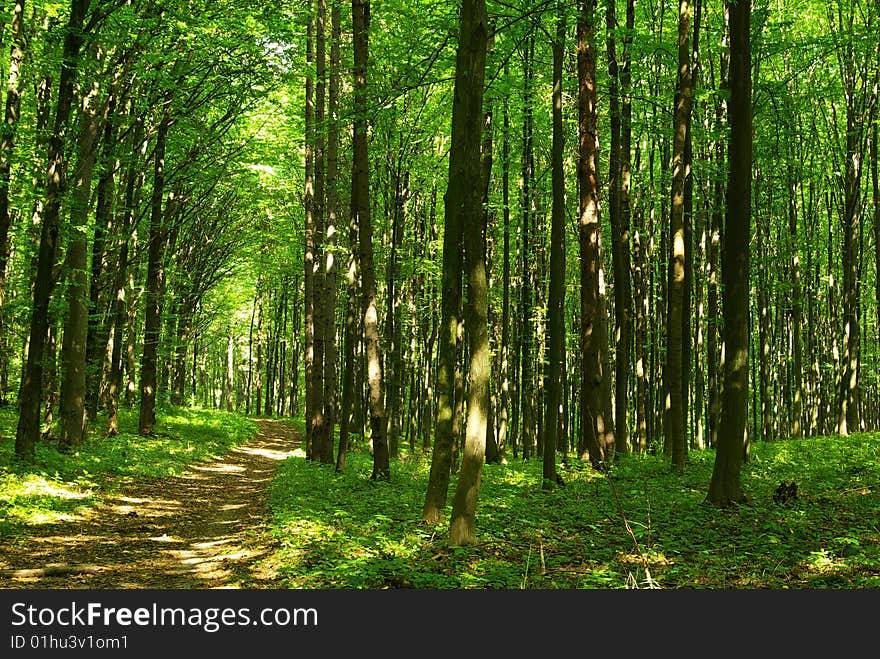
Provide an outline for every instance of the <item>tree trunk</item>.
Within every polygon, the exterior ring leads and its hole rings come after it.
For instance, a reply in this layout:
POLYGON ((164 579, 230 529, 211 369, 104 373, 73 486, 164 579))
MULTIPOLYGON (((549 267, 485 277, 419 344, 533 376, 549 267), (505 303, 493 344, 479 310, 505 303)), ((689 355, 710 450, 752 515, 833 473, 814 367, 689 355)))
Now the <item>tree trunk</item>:
POLYGON ((534 50, 535 36, 531 33, 527 40, 526 60, 524 64, 524 84, 523 95, 525 106, 523 110, 522 186, 521 207, 522 214, 521 237, 521 304, 520 321, 521 325, 520 338, 520 411, 522 431, 521 437, 522 459, 530 459, 535 443, 533 370, 534 354, 534 328, 532 299, 533 287, 531 272, 534 250, 531 233, 533 202, 532 195, 533 169, 533 112, 531 106, 534 50))
POLYGON ((70 224, 73 229, 65 261, 69 279, 67 291, 68 309, 62 342, 63 381, 61 390, 60 413, 62 424, 61 446, 68 448, 78 445, 86 438, 88 415, 85 403, 86 390, 87 341, 89 310, 88 244, 86 228, 91 190, 92 174, 96 157, 96 143, 99 129, 98 100, 99 89, 96 83, 90 90, 83 94, 78 160, 74 173, 75 182, 70 213, 70 224))
POLYGON ((324 349, 324 392, 323 396, 324 412, 324 436, 320 439, 323 449, 320 457, 323 463, 330 464, 334 462, 334 433, 336 421, 337 361, 336 325, 337 271, 335 258, 336 236, 339 224, 337 183, 338 161, 338 107, 341 22, 339 4, 333 1, 331 9, 331 31, 329 92, 328 96, 329 120, 327 128, 326 229, 324 256, 325 309, 323 334, 325 338, 324 349))
MULTIPOLYGON (((503 97, 502 167, 502 205, 503 227, 502 302, 502 335, 500 348, 501 356, 501 376, 500 409, 498 425, 498 440, 499 454, 503 454, 508 441, 508 435, 510 431, 511 410, 510 379, 511 338, 510 333, 510 289, 511 285, 510 250, 510 212, 509 189, 510 151, 510 129, 508 96, 503 97)), ((509 75, 505 65, 505 78, 509 75)))
POLYGON ((717 448, 708 499, 713 505, 726 506, 744 501, 740 475, 747 435, 748 399, 749 305, 749 249, 751 206, 752 127, 750 29, 750 2, 730 4, 731 65, 730 70, 731 99, 729 112, 731 128, 729 148, 728 203, 722 242, 722 287, 724 316, 724 353, 722 406, 717 448))
POLYGON ((328 310, 326 303, 323 255, 324 251, 325 168, 325 137, 326 131, 325 112, 326 90, 326 40, 325 36, 326 0, 317 0, 317 10, 315 16, 315 43, 316 72, 315 92, 314 171, 313 226, 314 245, 313 262, 313 304, 314 318, 312 383, 311 387, 312 399, 311 460, 321 460, 328 454, 324 444, 330 441, 330 434, 325 426, 324 411, 324 379, 325 333, 328 310))
MULTIPOLYGON (((313 51, 313 24, 310 16, 307 21, 306 44, 305 117, 305 166, 304 209, 305 215, 304 238, 304 328, 305 410, 305 452, 308 459, 313 457, 314 389, 313 384, 314 361, 315 301, 314 286, 315 255, 314 206, 314 83, 310 69, 314 60, 313 51)), ((268 377, 266 383, 268 397, 268 388, 272 385, 268 377)), ((312 9, 312 1, 308 1, 309 14, 312 9)), ((271 414, 270 407, 267 402, 267 415, 271 414)), ((271 361, 268 353, 266 361, 271 361)))
POLYGON ((53 268, 56 256, 61 198, 66 182, 65 144, 74 91, 73 86, 84 36, 82 27, 91 0, 71 0, 71 11, 64 39, 63 58, 55 115, 53 133, 50 139, 46 191, 46 203, 42 218, 41 233, 26 363, 23 369, 19 397, 20 412, 15 441, 15 453, 18 458, 31 462, 34 458, 34 447, 40 433, 40 405, 44 352, 49 322, 49 303, 54 285, 53 268))
POLYGON ((679 0, 678 39, 678 80, 679 86, 675 108, 675 121, 672 163, 673 173, 670 224, 670 253, 667 302, 667 343, 665 373, 666 400, 664 422, 666 444, 671 450, 673 468, 680 471, 684 469, 687 457, 686 420, 684 416, 683 383, 683 349, 684 337, 682 332, 686 281, 686 243, 684 215, 685 179, 687 175, 687 165, 685 157, 686 136, 689 128, 692 98, 689 33, 691 9, 689 0, 679 0))
POLYGON ((144 335, 140 369, 140 406, 138 428, 138 435, 152 435, 156 420, 157 370, 157 358, 161 323, 160 292, 164 276, 162 265, 165 237, 165 229, 163 225, 163 208, 166 141, 170 123, 166 108, 158 128, 154 159, 154 173, 149 230, 147 277, 145 288, 145 314, 144 335))
POLYGON ((556 450, 561 439, 559 422, 563 383, 565 328, 565 200, 563 154, 564 148, 564 131, 562 111, 562 72, 566 29, 564 8, 557 7, 558 17, 556 37, 553 43, 552 148, 551 162, 552 180, 552 213, 551 220, 549 285, 547 318, 548 322, 548 373, 546 393, 546 411, 544 416, 543 489, 552 489, 556 482, 556 450))
POLYGON ((24 58, 24 0, 17 0, 14 4, 12 19, 12 42, 10 50, 6 100, 2 136, 0 136, 0 405, 7 404, 7 390, 10 347, 6 327, 5 291, 8 261, 10 255, 9 232, 12 223, 12 217, 9 204, 11 167, 20 112, 21 98, 20 87, 21 69, 24 58))
POLYGON ((485 220, 478 187, 472 184, 480 177, 480 147, 483 89, 488 30, 488 21, 484 0, 464 0, 460 18, 460 33, 456 64, 455 97, 452 116, 452 137, 449 168, 449 185, 446 196, 447 218, 453 213, 458 216, 455 221, 463 230, 468 299, 466 317, 469 350, 467 428, 461 471, 457 483, 449 529, 449 543, 455 547, 476 542, 475 515, 484 457, 488 406, 489 359, 488 322, 488 286, 484 255, 482 224, 485 220))
POLYGON ((607 415, 607 406, 602 393, 611 392, 605 381, 611 376, 607 369, 607 322, 603 299, 601 233, 599 208, 598 139, 598 120, 596 74, 596 27, 594 6, 590 0, 586 0, 582 5, 577 28, 578 48, 577 57, 579 88, 579 157, 578 161, 580 274, 581 296, 580 342, 583 355, 580 398, 584 418, 577 450, 582 457, 588 457, 594 467, 599 468, 613 457, 614 442, 613 423, 607 415))
POLYGON ((612 268, 614 276, 614 301, 616 326, 615 343, 615 452, 626 453, 629 449, 629 435, 627 418, 628 402, 628 390, 632 336, 632 306, 631 261, 629 251, 629 213, 624 208, 624 186, 628 187, 628 181, 624 183, 624 156, 622 150, 622 123, 626 122, 629 131, 628 120, 621 115, 620 83, 615 31, 617 27, 615 0, 608 0, 606 12, 610 129, 609 170, 609 215, 612 237, 612 268))
POLYGON ((384 402, 385 397, 378 323, 377 296, 373 249, 373 232, 370 212, 369 165, 367 135, 367 76, 370 12, 369 0, 352 0, 354 59, 354 102, 352 215, 358 225, 362 291, 362 313, 364 320, 364 339, 366 351, 369 392, 370 421, 373 449, 373 463, 372 480, 390 480, 390 465, 386 434, 387 423, 384 402))

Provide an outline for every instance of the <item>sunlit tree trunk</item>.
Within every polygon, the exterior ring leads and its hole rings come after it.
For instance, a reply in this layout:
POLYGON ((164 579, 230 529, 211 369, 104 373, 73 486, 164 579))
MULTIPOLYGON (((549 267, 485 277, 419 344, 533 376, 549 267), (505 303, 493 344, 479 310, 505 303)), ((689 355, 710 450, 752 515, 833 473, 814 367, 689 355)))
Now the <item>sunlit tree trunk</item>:
POLYGON ((104 370, 111 327, 112 301, 102 304, 102 292, 108 285, 105 274, 108 267, 107 245, 109 233, 113 227, 112 218, 116 194, 116 171, 120 163, 116 162, 117 120, 117 95, 112 90, 105 107, 101 140, 101 155, 100 176, 95 191, 96 203, 94 229, 91 250, 88 329, 86 343, 86 373, 87 395, 86 404, 88 417, 93 420, 97 417, 104 375, 104 370))
POLYGON ((613 458, 614 444, 613 420, 608 416, 610 405, 606 397, 610 392, 607 351, 608 347, 607 322, 603 298, 601 234, 599 200, 600 190, 598 168, 598 121, 596 71, 596 24, 593 0, 585 0, 582 5, 577 28, 578 49, 577 54, 579 89, 579 154, 578 165, 581 310, 580 344, 583 357, 580 395, 583 418, 578 448, 580 455, 587 457, 596 468, 613 458))
POLYGON ((314 247, 312 276, 313 282, 313 358, 311 391, 312 401, 311 424, 311 459, 320 460, 326 453, 324 443, 330 439, 323 417, 325 333, 325 325, 327 313, 323 261, 325 206, 325 160, 326 128, 325 108, 326 98, 326 40, 325 36, 326 0, 316 0, 317 4, 315 16, 315 91, 313 145, 314 161, 313 234, 314 247))
POLYGON ((325 435, 322 439, 321 461, 328 464, 334 463, 334 431, 336 422, 337 376, 336 309, 337 295, 337 270, 335 250, 339 228, 337 180, 338 164, 338 108, 341 23, 339 3, 333 1, 331 9, 331 40, 330 49, 328 99, 329 120, 327 126, 326 222, 324 260, 325 297, 326 308, 324 319, 324 375, 323 379, 324 429, 325 435))
POLYGON ((667 344, 664 372, 665 387, 664 428, 667 451, 671 452, 673 469, 683 470, 687 457, 686 422, 684 416, 683 383, 683 349, 684 337, 682 332, 686 281, 686 243, 684 215, 685 179, 687 175, 687 165, 685 157, 685 144, 690 121, 691 97, 690 31, 691 9, 689 0, 679 0, 678 35, 678 86, 675 114, 672 164, 673 172, 670 223, 670 254, 668 283, 666 336, 667 344))
POLYGON ((488 30, 488 21, 484 0, 464 0, 460 17, 459 41, 456 62, 455 98, 452 115, 452 137, 449 167, 449 185, 446 196, 447 215, 458 214, 458 224, 462 226, 467 278, 467 293, 466 318, 469 349, 467 427, 463 458, 454 498, 449 530, 449 543, 454 546, 476 542, 475 516, 484 458, 488 404, 489 360, 488 321, 488 287, 483 244, 483 213, 479 188, 472 183, 479 180, 483 90, 488 30))
MULTIPOLYGON (((462 242, 463 220, 449 189, 444 198, 445 212, 441 283, 441 312, 436 383, 437 408, 431 466, 423 511, 423 520, 430 524, 439 522, 447 500, 449 480, 452 467, 454 445, 457 440, 456 423, 457 402, 456 389, 461 298, 462 242)), ((450 158, 450 169, 454 162, 450 158)))
MULTIPOLYGON (((314 212, 314 83, 310 69, 314 60, 313 49, 313 22, 309 16, 306 31, 306 64, 304 128, 305 134, 304 193, 303 198, 305 218, 304 229, 304 325, 305 413, 305 450, 307 458, 313 458, 314 389, 313 384, 314 361, 315 301, 314 284, 315 252, 314 212)), ((267 377, 266 386, 268 391, 271 382, 267 377)), ((311 13, 312 4, 310 0, 308 6, 311 13)), ((271 414, 270 408, 265 413, 271 414)))
POLYGON ((61 390, 60 413, 62 424, 61 446, 69 447, 79 445, 86 437, 88 417, 85 403, 86 391, 87 339, 89 308, 88 249, 86 224, 88 219, 92 177, 96 155, 96 145, 99 128, 99 85, 95 84, 83 95, 77 165, 74 170, 74 186, 70 215, 70 224, 73 229, 65 260, 69 281, 67 289, 68 311, 63 333, 62 346, 63 381, 61 390))
MULTIPOLYGON (((498 417, 498 439, 499 453, 503 452, 507 444, 511 418, 510 373, 511 344, 510 327, 510 288, 511 284, 510 253, 510 214, 509 195, 510 129, 508 96, 503 97, 502 157, 502 205, 503 227, 502 299, 502 335, 500 348, 501 356, 500 409, 498 417)), ((508 71, 505 67, 505 79, 508 71)))
POLYGON ((376 282, 373 251, 373 233, 370 212, 369 165, 367 137, 367 91, 368 35, 370 20, 369 0, 352 0, 354 57, 354 108, 352 205, 353 215, 358 227, 360 264, 361 270, 363 330, 366 354, 371 438, 373 446, 373 480, 390 480, 390 466, 386 434, 387 422, 384 401, 384 384, 379 336, 376 282))
POLYGON ((749 246, 751 219, 752 133, 750 18, 750 2, 730 3, 730 82, 731 92, 729 112, 731 130, 729 148, 729 165, 726 220, 722 240, 722 281, 724 320, 724 353, 722 405, 717 447, 708 500, 719 507, 744 501, 740 475, 747 435, 748 403, 749 302, 749 246))

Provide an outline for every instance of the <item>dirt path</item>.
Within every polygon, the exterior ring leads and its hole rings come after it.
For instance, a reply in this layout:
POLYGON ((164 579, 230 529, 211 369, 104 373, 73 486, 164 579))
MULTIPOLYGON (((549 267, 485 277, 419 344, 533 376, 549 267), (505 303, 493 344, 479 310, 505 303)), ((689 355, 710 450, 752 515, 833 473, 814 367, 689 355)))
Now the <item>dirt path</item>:
POLYGON ((259 420, 256 438, 217 461, 195 465, 181 476, 152 480, 137 480, 103 497, 103 503, 74 521, 34 527, 33 536, 0 547, 0 588, 170 589, 175 588, 274 588, 275 575, 257 571, 256 561, 272 549, 274 541, 267 529, 266 489, 279 465, 299 444, 299 435, 290 425, 274 420, 259 420))

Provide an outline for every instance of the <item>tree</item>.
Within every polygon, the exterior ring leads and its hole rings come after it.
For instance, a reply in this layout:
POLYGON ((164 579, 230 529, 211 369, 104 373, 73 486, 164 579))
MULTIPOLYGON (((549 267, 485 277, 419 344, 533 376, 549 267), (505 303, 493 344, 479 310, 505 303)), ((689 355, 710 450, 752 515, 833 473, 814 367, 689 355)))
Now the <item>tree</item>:
POLYGON ((61 194, 66 184, 66 139, 74 93, 74 86, 81 49, 87 31, 83 28, 91 0, 72 0, 64 40, 63 53, 52 135, 49 142, 49 152, 46 179, 46 201, 42 219, 26 364, 22 371, 19 401, 20 412, 16 436, 15 451, 17 457, 27 461, 33 461, 36 441, 40 433, 40 409, 44 351, 49 330, 49 305, 55 282, 53 272, 58 240, 61 194))
POLYGON ((741 0, 730 3, 730 84, 731 94, 729 107, 730 135, 728 158, 730 164, 727 192, 727 209, 721 249, 724 322, 723 336, 724 346, 723 386, 717 448, 708 499, 713 505, 726 506, 741 502, 745 499, 741 484, 741 468, 748 429, 749 277, 749 244, 751 225, 752 137, 750 2, 741 0))
POLYGON ((369 394, 369 405, 371 437, 373 445, 373 468, 371 480, 390 480, 390 465, 386 434, 387 424, 384 400, 385 396, 379 335, 376 281, 374 266, 369 180, 368 171, 369 165, 367 135, 367 76, 370 18, 369 0, 352 0, 354 57, 354 101, 352 215, 358 226, 359 261, 361 277, 363 329, 366 352, 369 394))
POLYGON ((550 273, 548 304, 548 342, 549 346, 544 437, 543 474, 544 487, 548 489, 555 485, 557 475, 555 458, 559 439, 559 420, 562 395, 563 350, 565 334, 565 223, 564 211, 565 199, 563 158, 564 142, 562 108, 562 73, 566 27, 564 6, 557 6, 558 18, 556 36, 553 49, 553 125, 552 156, 553 196, 552 203, 550 273))
POLYGON ((670 229, 671 258, 669 264, 668 304, 666 329, 667 337, 666 364, 664 370, 666 400, 665 404, 664 427, 667 450, 671 453, 673 468, 680 470, 684 468, 687 455, 686 423, 683 398, 682 365, 682 353, 684 341, 682 327, 684 307, 686 247, 684 210, 685 202, 685 181, 687 174, 685 151, 686 136, 689 129, 692 98, 689 32, 690 28, 691 10, 689 0, 679 0, 678 37, 678 87, 675 108, 674 136, 672 162, 673 175, 670 229))
POLYGON ((578 162, 580 277, 580 343, 583 356, 580 391, 583 419, 578 449, 581 455, 586 455, 597 469, 612 458, 614 446, 613 420, 610 416, 609 387, 607 317, 605 312, 599 199, 597 83, 596 79, 595 12, 593 0, 585 0, 582 5, 577 27, 578 44, 577 57, 579 89, 578 121, 579 155, 578 162))
POLYGON ((446 217, 462 228, 467 279, 466 331, 469 337, 468 400, 466 438, 461 469, 457 483, 449 529, 449 541, 453 546, 475 543, 475 515, 485 450, 488 401, 489 359, 488 322, 488 285, 483 244, 483 227, 484 217, 479 188, 472 183, 480 178, 480 153, 486 52, 489 26, 484 0, 464 0, 460 18, 456 70, 455 92, 452 114, 452 133, 449 163, 449 181, 446 197, 446 217))

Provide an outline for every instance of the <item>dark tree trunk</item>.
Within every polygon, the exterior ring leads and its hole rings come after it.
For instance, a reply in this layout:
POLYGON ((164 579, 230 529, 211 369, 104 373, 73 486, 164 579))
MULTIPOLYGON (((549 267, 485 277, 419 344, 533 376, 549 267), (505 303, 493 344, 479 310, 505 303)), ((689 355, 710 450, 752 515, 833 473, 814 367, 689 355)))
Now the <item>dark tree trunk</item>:
POLYGON ((630 359, 632 337, 632 304, 631 261, 629 251, 629 213, 624 208, 624 184, 624 156, 622 150, 622 123, 629 121, 622 117, 621 110, 619 66, 614 32, 617 28, 615 0, 608 0, 606 12, 610 129, 609 170, 609 218, 612 236, 612 268, 614 276, 614 301, 616 326, 615 343, 615 452, 626 453, 629 449, 629 434, 627 418, 630 359))
POLYGON ((578 447, 579 455, 589 458, 594 467, 598 468, 612 459, 614 447, 613 421, 607 414, 609 405, 605 399, 606 393, 610 393, 607 352, 608 348, 607 323, 603 297, 601 235, 599 208, 600 189, 598 167, 598 121, 596 71, 596 30, 595 11, 591 0, 586 0, 582 5, 577 28, 578 48, 577 57, 579 88, 579 152, 578 165, 580 280, 581 292, 580 343, 583 356, 580 399, 584 417, 578 447))
POLYGON ((145 314, 144 335, 140 369, 140 404, 138 428, 138 435, 149 435, 153 433, 155 423, 158 379, 157 374, 157 358, 161 323, 160 292, 164 276, 162 265, 166 233, 163 223, 163 209, 166 143, 170 122, 166 110, 158 128, 154 159, 154 172, 149 229, 147 277, 145 288, 145 314))
POLYGON ((553 43, 552 150, 551 160, 552 182, 552 213, 551 220, 549 285, 547 319, 548 323, 548 343, 549 351, 547 365, 546 409, 544 417, 543 485, 544 489, 552 489, 556 483, 556 450, 561 439, 559 422, 563 383, 565 328, 565 194, 563 156, 564 144, 564 129, 562 111, 562 74, 566 28, 564 9, 558 6, 558 17, 556 37, 553 43))
POLYGON ((726 220, 722 240, 722 271, 724 322, 723 332, 725 357, 721 415, 716 456, 708 496, 710 502, 718 506, 726 506, 744 501, 740 475, 747 435, 748 403, 749 299, 749 250, 751 202, 752 130, 750 27, 750 2, 730 4, 731 65, 730 70, 731 98, 729 112, 731 126, 726 220))
POLYGON ((6 324, 5 291, 8 261, 10 255, 9 232, 12 222, 12 216, 10 210, 10 176, 16 136, 20 114, 21 97, 20 88, 21 69, 24 58, 24 0, 17 0, 14 4, 11 24, 12 40, 9 57, 6 100, 3 127, 0 137, 0 405, 7 404, 7 394, 10 345, 6 324))
POLYGON ((366 352, 370 415, 370 425, 373 447, 373 463, 372 480, 390 480, 390 465, 386 435, 387 423, 384 402, 385 397, 378 324, 377 296, 373 249, 373 231, 370 212, 369 165, 367 134, 367 76, 370 12, 369 0, 352 0, 354 57, 354 102, 352 215, 358 226, 362 292, 362 313, 364 321, 364 339, 366 352))
POLYGON ((664 370, 666 404, 664 419, 664 428, 667 451, 671 453, 673 469, 683 470, 687 459, 686 424, 683 395, 684 385, 683 362, 683 321, 686 280, 686 244, 684 207, 687 166, 685 155, 686 136, 689 128, 692 97, 689 32, 691 11, 689 0, 679 0, 678 39, 678 88, 676 96, 672 165, 673 171, 670 224, 670 255, 668 280, 666 333, 667 337, 666 362, 664 370))
POLYGON ((334 461, 334 432, 336 421, 337 379, 336 307, 337 297, 337 273, 335 257, 336 237, 339 223, 337 183, 338 161, 338 108, 341 23, 339 4, 334 2, 331 9, 331 32, 329 92, 328 96, 329 118, 327 130, 326 227, 324 267, 326 308, 323 321, 325 342, 324 349, 324 392, 323 396, 324 410, 324 435, 321 439, 322 450, 321 461, 331 465, 334 461))
POLYGON ((53 132, 50 139, 46 191, 46 203, 42 218, 41 233, 28 345, 28 356, 23 370, 19 395, 19 417, 15 445, 16 457, 33 462, 35 444, 40 434, 40 406, 44 351, 49 323, 49 304, 54 284, 53 268, 56 256, 61 198, 66 185, 66 169, 65 148, 68 125, 74 92, 74 85, 81 47, 84 40, 83 22, 91 0, 72 0, 71 11, 64 39, 63 58, 53 132))
POLYGON ((70 224, 73 229, 65 260, 69 281, 67 289, 68 313, 65 323, 62 344, 63 381, 61 390, 60 413, 62 424, 61 446, 68 448, 78 445, 86 438, 88 415, 85 403, 86 393, 87 339, 89 311, 88 247, 86 228, 89 211, 89 203, 99 127, 97 88, 92 88, 83 99, 77 163, 70 215, 70 224))

